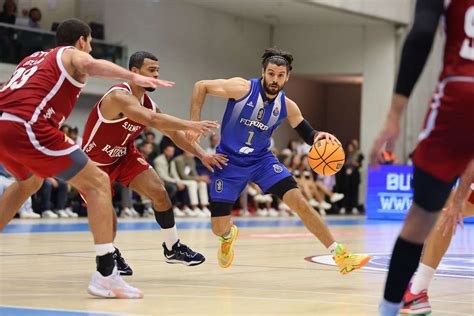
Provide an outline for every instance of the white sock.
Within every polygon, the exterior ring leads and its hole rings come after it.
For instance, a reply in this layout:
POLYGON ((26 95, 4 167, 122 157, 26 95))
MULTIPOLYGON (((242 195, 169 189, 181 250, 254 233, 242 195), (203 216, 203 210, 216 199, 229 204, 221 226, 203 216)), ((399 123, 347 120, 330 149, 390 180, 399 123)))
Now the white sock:
POLYGON ((411 288, 411 292, 414 294, 419 294, 422 290, 427 290, 433 278, 434 274, 436 270, 429 266, 422 263, 420 263, 416 274, 413 280, 413 282, 411 288))
POLYGON ((178 240, 178 236, 176 226, 175 224, 173 227, 166 229, 160 229, 163 231, 165 242, 165 244, 168 250, 171 250, 173 246, 178 240))
POLYGON ((336 255, 336 251, 338 244, 337 242, 333 242, 327 249, 328 249, 331 255, 336 255))
POLYGON ((115 252, 115 248, 112 243, 108 243, 106 244, 95 244, 96 256, 102 256, 108 253, 113 253, 115 252))
POLYGON ((382 316, 397 316, 402 303, 396 303, 390 302, 384 299, 380 302, 379 309, 379 315, 382 316))

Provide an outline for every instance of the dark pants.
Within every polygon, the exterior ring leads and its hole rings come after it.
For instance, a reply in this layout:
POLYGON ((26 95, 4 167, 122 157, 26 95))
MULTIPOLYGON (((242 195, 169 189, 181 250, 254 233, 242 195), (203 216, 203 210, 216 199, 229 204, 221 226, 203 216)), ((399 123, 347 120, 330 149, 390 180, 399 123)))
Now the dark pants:
POLYGON ((67 183, 62 180, 56 179, 58 182, 58 188, 53 188, 52 184, 46 180, 44 181, 42 186, 37 194, 39 198, 40 202, 40 211, 42 212, 46 210, 50 210, 55 209, 61 210, 65 208, 67 199, 67 183))
POLYGON ((342 202, 343 206, 348 210, 350 210, 353 208, 358 207, 359 183, 360 185, 360 174, 358 169, 354 168, 351 172, 347 172, 347 169, 342 170, 343 174, 343 187, 344 199, 342 202))
POLYGON ((165 188, 173 205, 178 206, 188 205, 190 204, 190 200, 188 192, 188 191, 185 187, 183 190, 179 191, 176 184, 175 183, 167 182, 165 180, 165 188))

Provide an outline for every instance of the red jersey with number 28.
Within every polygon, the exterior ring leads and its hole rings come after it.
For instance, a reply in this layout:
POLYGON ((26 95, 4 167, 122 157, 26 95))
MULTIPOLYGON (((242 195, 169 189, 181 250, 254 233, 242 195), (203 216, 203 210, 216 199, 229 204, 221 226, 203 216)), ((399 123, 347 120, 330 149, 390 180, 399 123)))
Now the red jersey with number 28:
MULTIPOLYGON (((129 151, 131 146, 134 146, 134 141, 140 134, 143 130, 145 126, 126 117, 113 120, 108 120, 103 117, 100 111, 100 107, 103 99, 110 93, 117 90, 123 90, 132 93, 130 86, 126 83, 121 83, 111 87, 107 93, 97 103, 89 115, 86 125, 84 133, 83 149, 90 159, 100 166, 110 165, 116 162, 129 151)), ((142 106, 153 111, 157 110, 156 105, 146 93, 140 101, 142 106)))
POLYGON ((61 59, 62 54, 65 49, 75 49, 72 47, 58 47, 51 50, 35 52, 20 62, 10 80, 6 82, 0 90, 0 111, 15 115, 21 118, 31 124, 44 123, 49 124, 55 127, 59 127, 70 114, 73 109, 82 88, 85 84, 77 81, 66 71, 61 59))

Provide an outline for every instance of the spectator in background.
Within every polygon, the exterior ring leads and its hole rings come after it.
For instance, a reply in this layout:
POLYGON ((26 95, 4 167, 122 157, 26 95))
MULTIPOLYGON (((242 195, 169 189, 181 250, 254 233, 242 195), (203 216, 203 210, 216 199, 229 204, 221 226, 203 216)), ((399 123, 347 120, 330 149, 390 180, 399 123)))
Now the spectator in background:
POLYGON ((290 139, 292 140, 289 140, 287 147, 291 152, 292 155, 296 155, 298 150, 299 143, 298 140, 294 139, 290 139))
POLYGON ((152 157, 153 149, 153 144, 149 142, 145 141, 144 141, 138 145, 138 149, 142 154, 147 162, 152 166, 154 166, 154 159, 157 157, 152 157))
POLYGON ((159 150, 162 154, 163 153, 165 148, 170 145, 174 147, 175 148, 173 157, 179 155, 183 153, 183 150, 176 146, 173 142, 168 136, 164 135, 161 140, 159 144, 159 150))
POLYGON ((73 212, 66 208, 68 186, 66 182, 62 180, 50 177, 46 179, 41 187, 37 193, 36 193, 40 200, 40 209, 42 213, 42 217, 47 218, 58 218, 58 216, 62 218, 77 217, 77 214, 73 212), (54 198, 53 196, 53 193, 55 194, 54 198), (56 203, 53 203, 53 197, 54 201, 56 203), (57 211, 55 213, 53 209, 57 211))
POLYGON ((41 11, 37 8, 31 8, 28 12, 25 8, 22 12, 23 17, 17 17, 16 20, 15 24, 21 26, 23 26, 36 29, 41 29, 41 27, 39 23, 37 23, 41 20, 42 16, 41 11))
POLYGON ((160 177, 165 183, 165 188, 167 191, 173 206, 173 212, 176 217, 181 217, 186 215, 191 216, 197 216, 187 205, 189 205, 189 195, 185 184, 180 180, 176 170, 176 166, 173 160, 175 153, 175 146, 169 142, 163 149, 163 153, 154 160, 155 169, 160 177), (178 203, 180 203, 184 210, 178 209, 178 203), (172 192, 175 197, 176 198, 172 198, 172 192))
POLYGON ((39 22, 41 20, 42 16, 42 15, 41 11, 37 8, 36 7, 30 9, 28 15, 29 19, 28 21, 28 25, 30 28, 41 29, 39 22))
POLYGON ((70 128, 69 134, 68 136, 80 147, 82 147, 82 142, 83 138, 78 135, 78 128, 77 126, 73 128, 70 128))
POLYGON ((216 153, 216 149, 218 145, 220 140, 218 135, 216 134, 211 134, 209 138, 210 144, 208 148, 206 148, 206 152, 210 154, 214 154, 216 153))
POLYGON ((150 144, 151 148, 146 149, 147 153, 149 151, 147 158, 147 162, 149 162, 149 164, 153 166, 153 162, 160 152, 159 151, 159 147, 156 141, 156 136, 154 132, 152 131, 146 131, 144 134, 144 138, 143 143, 147 143, 150 144))
MULTIPOLYGON (((26 218, 31 219, 40 218, 40 215, 34 212, 32 208, 32 202, 31 197, 26 200, 26 201, 20 208, 18 212, 20 218, 26 218)), ((4 191, 12 184, 15 182, 12 178, 11 176, 6 170, 2 164, 0 164, 0 196, 3 195, 4 191)))
POLYGON ((346 158, 345 163, 341 171, 342 189, 344 195, 343 206, 340 210, 340 214, 344 214, 348 211, 351 210, 353 214, 358 214, 358 201, 360 178, 360 169, 362 162, 364 158, 356 146, 358 146, 358 142, 350 141, 352 142, 347 143, 345 152, 346 154, 346 158))
POLYGON ((69 137, 71 127, 69 125, 65 124, 63 124, 62 126, 61 124, 60 131, 61 131, 66 135, 69 137))
POLYGON ((206 175, 198 175, 193 153, 184 152, 183 154, 176 157, 175 160, 176 170, 180 179, 186 186, 188 190, 192 210, 200 217, 210 217, 212 212, 208 209, 209 203, 208 189, 207 187, 210 182, 210 177, 206 175), (200 204, 201 208, 198 207, 200 204))
POLYGON ((16 20, 16 14, 17 8, 16 3, 12 0, 5 0, 5 2, 3 6, 3 10, 0 14, 0 22, 2 23, 11 24, 15 24, 16 20))

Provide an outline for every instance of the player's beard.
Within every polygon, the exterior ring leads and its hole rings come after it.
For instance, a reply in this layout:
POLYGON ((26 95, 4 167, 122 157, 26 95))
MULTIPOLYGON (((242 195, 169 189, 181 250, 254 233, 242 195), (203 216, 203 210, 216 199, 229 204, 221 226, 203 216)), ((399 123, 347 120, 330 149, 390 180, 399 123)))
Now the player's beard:
POLYGON ((145 90, 149 92, 152 92, 156 90, 156 88, 148 87, 146 87, 145 90))
POLYGON ((265 77, 263 77, 263 86, 265 93, 272 96, 276 96, 283 88, 283 86, 280 87, 278 84, 275 84, 275 86, 273 86, 266 81, 265 77))

